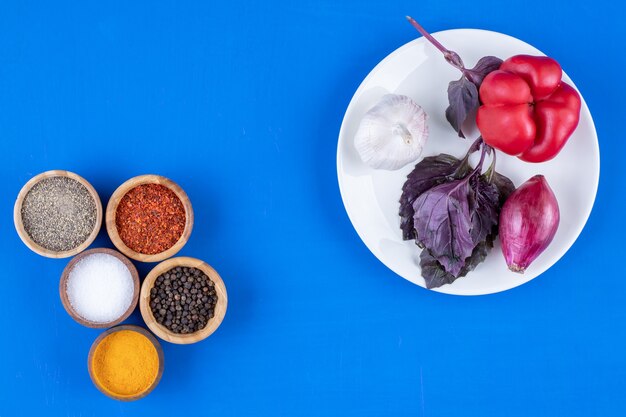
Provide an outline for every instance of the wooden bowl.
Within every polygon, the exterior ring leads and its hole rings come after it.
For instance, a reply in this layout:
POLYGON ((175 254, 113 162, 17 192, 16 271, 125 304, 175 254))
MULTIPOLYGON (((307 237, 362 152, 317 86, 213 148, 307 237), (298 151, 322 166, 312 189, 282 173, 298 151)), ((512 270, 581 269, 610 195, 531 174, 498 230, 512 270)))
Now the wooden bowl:
POLYGON ((198 259, 187 257, 176 257, 160 263, 152 269, 143 282, 141 290, 139 303, 142 316, 149 329, 156 335, 162 339, 169 342, 179 344, 189 344, 198 342, 208 337, 219 327, 223 320, 226 312, 228 302, 226 289, 223 281, 218 273, 210 266, 206 263, 198 259), (152 312, 150 305, 150 291, 154 285, 155 281, 157 277, 175 267, 191 267, 199 269, 207 275, 213 282, 218 299, 214 309, 214 317, 210 319, 205 327, 197 332, 186 334, 179 334, 171 331, 157 322, 152 312))
POLYGON ((107 328, 112 327, 120 323, 130 316, 137 306, 139 295, 140 285, 138 271, 132 262, 122 254, 112 249, 104 248, 97 248, 85 251, 73 258, 64 269, 60 279, 59 288, 60 297, 63 305, 68 314, 77 322, 87 327, 94 328, 107 328), (70 302, 67 293, 67 281, 72 270, 79 261, 86 257, 98 253, 109 254, 120 260, 128 269, 131 274, 133 281, 133 295, 131 303, 127 310, 117 319, 113 321, 100 323, 87 320, 81 316, 75 311, 70 302))
POLYGON ((117 188, 111 197, 107 205, 106 212, 106 228, 111 240, 118 250, 127 256, 135 260, 143 262, 158 262, 171 257, 181 250, 188 240, 193 227, 194 217, 191 203, 187 195, 180 186, 169 179, 158 175, 142 175, 129 179, 117 188), (181 201, 184 207, 186 220, 183 232, 178 241, 170 248, 162 252, 155 254, 144 254, 136 251, 128 247, 122 240, 119 235, 116 224, 116 215, 118 206, 121 200, 131 189, 143 184, 160 184, 172 190, 181 201))
POLYGON ((63 170, 51 170, 39 174, 29 180, 22 188, 19 193, 14 206, 14 221, 15 227, 19 236, 26 246, 36 253, 43 256, 51 258, 64 258, 73 256, 81 252, 89 246, 96 238, 100 230, 102 223, 103 211, 101 201, 95 189, 90 183, 80 176, 74 173, 63 170), (34 242, 25 229, 22 218, 21 211, 24 200, 28 193, 35 184, 44 179, 53 177, 66 177, 77 181, 85 187, 94 200, 96 207, 96 220, 94 229, 85 241, 74 249, 58 252, 47 249, 34 242))
POLYGON ((134 325, 122 325, 107 330, 97 337, 90 349, 88 356, 88 371, 93 384, 104 394, 113 399, 121 401, 134 401, 143 398, 153 391, 160 381, 164 370, 164 356, 162 348, 157 339, 148 331, 142 327, 134 325), (128 330, 137 332, 147 337, 155 348, 157 352, 159 363, 158 371, 154 381, 147 389, 133 396, 124 396, 115 394, 99 384, 92 365, 94 355, 97 347, 104 338, 111 334, 123 330, 128 330))

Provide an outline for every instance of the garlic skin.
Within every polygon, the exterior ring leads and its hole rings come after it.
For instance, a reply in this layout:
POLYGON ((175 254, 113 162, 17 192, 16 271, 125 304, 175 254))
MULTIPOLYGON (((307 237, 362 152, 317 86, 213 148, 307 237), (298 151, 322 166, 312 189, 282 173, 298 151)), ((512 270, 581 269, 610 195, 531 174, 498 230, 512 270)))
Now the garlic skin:
POLYGON ((416 160, 422 152, 428 137, 428 127, 427 122, 428 116, 422 108, 410 98, 404 95, 388 94, 382 97, 381 101, 366 113, 361 122, 355 136, 355 146, 363 162, 375 169, 396 170, 416 160))

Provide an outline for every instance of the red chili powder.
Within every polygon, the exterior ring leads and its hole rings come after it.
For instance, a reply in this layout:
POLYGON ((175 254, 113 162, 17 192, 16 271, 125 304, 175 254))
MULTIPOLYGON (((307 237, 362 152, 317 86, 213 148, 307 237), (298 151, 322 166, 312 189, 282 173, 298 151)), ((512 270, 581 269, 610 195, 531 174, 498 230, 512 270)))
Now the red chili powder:
POLYGON ((165 186, 158 184, 144 184, 133 188, 124 195, 117 208, 116 217, 116 225, 118 233, 121 239, 128 247, 137 252, 149 255, 160 253, 170 248, 179 240, 183 233, 186 220, 186 213, 181 200, 174 192, 165 186))

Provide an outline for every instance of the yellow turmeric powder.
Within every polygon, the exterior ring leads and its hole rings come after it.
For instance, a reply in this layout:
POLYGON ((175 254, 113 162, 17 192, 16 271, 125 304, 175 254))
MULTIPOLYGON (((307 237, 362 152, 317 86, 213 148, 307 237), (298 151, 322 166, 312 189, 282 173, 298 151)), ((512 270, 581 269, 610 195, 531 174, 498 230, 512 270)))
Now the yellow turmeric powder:
POLYGON ((156 348, 146 336, 133 330, 120 330, 104 337, 96 347, 92 359, 92 371, 96 384, 105 390, 119 397, 129 397, 137 395, 147 390, 156 379, 159 369, 159 358, 156 348))

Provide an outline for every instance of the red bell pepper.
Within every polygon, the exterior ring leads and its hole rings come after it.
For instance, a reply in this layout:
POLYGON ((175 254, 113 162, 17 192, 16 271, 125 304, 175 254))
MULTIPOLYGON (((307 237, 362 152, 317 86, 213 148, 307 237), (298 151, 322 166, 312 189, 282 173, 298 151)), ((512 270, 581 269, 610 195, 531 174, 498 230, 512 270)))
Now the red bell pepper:
POLYGON ((557 155, 574 131, 578 123, 581 105, 580 97, 576 90, 561 80, 562 72, 560 65, 553 58, 527 55, 516 55, 503 62, 499 69, 488 74, 483 81, 479 91, 482 104, 478 111, 476 121, 483 138, 486 143, 508 154, 517 156, 526 162, 543 162, 551 159, 557 155))

